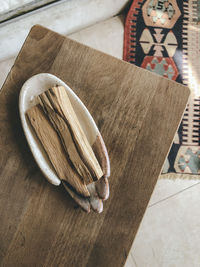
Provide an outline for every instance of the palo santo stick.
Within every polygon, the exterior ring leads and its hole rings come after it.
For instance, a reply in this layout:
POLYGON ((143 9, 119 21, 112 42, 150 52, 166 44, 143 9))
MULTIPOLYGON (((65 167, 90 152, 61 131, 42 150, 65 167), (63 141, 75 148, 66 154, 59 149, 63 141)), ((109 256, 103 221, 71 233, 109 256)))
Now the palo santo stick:
POLYGON ((52 124, 52 127, 55 129, 59 136, 65 150, 66 151, 69 158, 71 164, 82 178, 86 184, 92 183, 90 182, 93 181, 93 180, 89 171, 85 164, 82 161, 77 150, 75 145, 68 127, 66 123, 61 116, 54 111, 52 106, 47 97, 44 93, 43 95, 39 96, 40 103, 42 107, 49 119, 52 124))
POLYGON ((27 115, 31 124, 34 129, 36 134, 43 146, 59 178, 66 181, 73 187, 74 187, 77 192, 86 197, 91 196, 86 186, 81 179, 77 174, 71 167, 68 161, 67 156, 62 144, 58 135, 45 115, 41 107, 38 105, 33 107, 27 111, 27 115))
MULTIPOLYGON (((63 120, 66 124, 70 132, 73 141, 78 152, 80 156, 81 160, 78 165, 79 165, 77 169, 77 164, 76 162, 77 158, 74 153, 71 153, 68 149, 69 144, 66 137, 65 139, 63 136, 62 140, 64 143, 71 161, 74 165, 78 172, 82 174, 85 173, 84 176, 82 176, 86 184, 90 183, 99 179, 104 175, 98 161, 96 158, 94 153, 81 126, 79 122, 75 112, 72 106, 66 91, 63 86, 56 86, 43 93, 39 97, 48 116, 49 108, 53 108, 53 109, 63 120), (87 176, 88 174, 88 169, 91 175, 87 176)), ((61 124, 57 127, 57 131, 60 131, 59 126, 62 130, 61 124)))

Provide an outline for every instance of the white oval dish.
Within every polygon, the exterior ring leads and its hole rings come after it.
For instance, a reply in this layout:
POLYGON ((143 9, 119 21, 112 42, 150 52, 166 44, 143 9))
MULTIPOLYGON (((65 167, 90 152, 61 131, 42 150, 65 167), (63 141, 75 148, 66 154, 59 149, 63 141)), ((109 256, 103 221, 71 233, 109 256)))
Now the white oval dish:
POLYGON ((89 112, 85 106, 75 93, 61 80, 55 76, 51 74, 45 73, 35 75, 26 81, 21 89, 19 99, 19 108, 20 116, 25 135, 27 139, 29 146, 36 161, 39 167, 49 182, 55 185, 60 185, 61 182, 57 175, 48 158, 29 121, 26 115, 26 111, 37 104, 37 96, 50 88, 57 85, 61 85, 66 89, 71 102, 74 109, 81 125, 86 135, 91 146, 93 145, 95 141, 97 136, 100 135, 99 131, 92 117, 89 112))

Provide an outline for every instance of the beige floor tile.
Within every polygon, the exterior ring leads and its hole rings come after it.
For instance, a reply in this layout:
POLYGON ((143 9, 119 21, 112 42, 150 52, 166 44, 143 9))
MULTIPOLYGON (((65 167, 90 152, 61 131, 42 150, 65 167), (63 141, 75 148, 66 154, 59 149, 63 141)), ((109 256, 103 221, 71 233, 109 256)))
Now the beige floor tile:
POLYGON ((131 253, 129 253, 129 255, 124 266, 125 267, 138 267, 135 265, 135 261, 131 253))
POLYGON ((124 24, 124 17, 125 16, 121 15, 112 18, 103 22, 93 25, 81 31, 75 33, 71 35, 69 35, 69 37, 91 47, 111 55, 116 57, 122 59, 123 53, 123 46, 124 24))
POLYGON ((11 58, 4 61, 1 61, 0 64, 0 90, 2 86, 12 66, 14 62, 15 58, 11 58))
MULTIPOLYGON (((14 22, 2 24, 0 28, 0 49, 1 53, 0 56, 0 60, 2 60, 14 56, 18 52, 24 41, 28 33, 33 25, 38 24, 42 25, 48 28, 65 35, 76 32, 82 29, 101 21, 103 21, 114 16, 122 11, 129 1, 127 0, 67 0, 57 4, 52 5, 47 8, 44 8, 37 12, 33 12, 18 18, 14 22)), ((1 4, 4 1, 0 1, 1 4)))
POLYGON ((200 200, 200 183, 166 200, 148 208, 142 222, 131 250, 131 254, 135 259, 137 267, 200 267, 200 210, 199 206, 200 200))
POLYGON ((179 192, 183 191, 188 188, 200 182, 199 180, 195 180, 179 179, 174 180, 166 179, 159 179, 156 185, 153 193, 149 203, 149 206, 153 205, 158 202, 166 199, 178 193, 179 192))

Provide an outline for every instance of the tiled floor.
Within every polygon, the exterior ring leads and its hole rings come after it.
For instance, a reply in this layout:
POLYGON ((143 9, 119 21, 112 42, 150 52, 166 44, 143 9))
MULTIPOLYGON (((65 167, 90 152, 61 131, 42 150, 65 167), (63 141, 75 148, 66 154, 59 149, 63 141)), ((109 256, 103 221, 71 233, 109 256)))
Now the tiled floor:
POLYGON ((0 13, 8 12, 9 11, 19 7, 19 6, 23 6, 23 5, 31 2, 31 0, 4 0, 1 4, 0 9, 0 13))
MULTIPOLYGON (((195 183, 191 181, 188 181, 188 187, 170 196, 170 187, 167 186, 168 182, 163 180, 158 182, 158 184, 166 182, 165 190, 163 186, 164 193, 168 192, 169 196, 166 200, 161 197, 160 201, 151 206, 147 209, 129 256, 129 261, 126 266, 151 267, 200 267, 200 255, 199 251, 200 247, 199 243, 200 225, 200 211, 199 207, 200 197, 200 183, 195 183)), ((174 183, 174 188, 178 184, 180 184, 180 181, 174 183)), ((154 190, 154 195, 156 195, 158 185, 154 190)))
MULTIPOLYGON (((200 180, 179 180, 159 179, 154 191, 134 242, 125 266, 128 267, 200 267, 200 210, 199 206, 200 200, 200 180)), ((123 17, 116 17, 104 22, 93 26, 70 36, 70 37, 93 47, 121 58, 122 57, 123 37, 123 17)), ((12 63, 13 59, 4 62, 0 62, 0 83, 1 85, 12 63)))
MULTIPOLYGON (((83 29, 100 21, 103 21, 120 13, 121 10, 123 10, 129 0, 69 0, 63 0, 40 10, 29 13, 7 22, 0 24, 0 61, 15 56, 18 52, 24 41, 28 33, 33 25, 38 24, 65 35, 79 31, 83 29)), ((2 1, 0 1, 1 6, 2 1)))

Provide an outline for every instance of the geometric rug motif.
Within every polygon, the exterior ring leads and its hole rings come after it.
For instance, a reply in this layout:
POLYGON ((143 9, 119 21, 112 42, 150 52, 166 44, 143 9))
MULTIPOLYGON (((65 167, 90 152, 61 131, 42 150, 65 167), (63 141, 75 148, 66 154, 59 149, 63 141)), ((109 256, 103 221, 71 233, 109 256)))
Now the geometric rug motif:
POLYGON ((188 178, 200 178, 200 24, 198 24, 197 1, 185 0, 181 1, 171 0, 134 0, 128 12, 125 25, 124 40, 124 50, 123 59, 131 63, 167 78, 183 84, 190 88, 191 94, 179 128, 176 134, 170 151, 163 167, 162 174, 163 177, 175 178, 179 177, 188 178))

